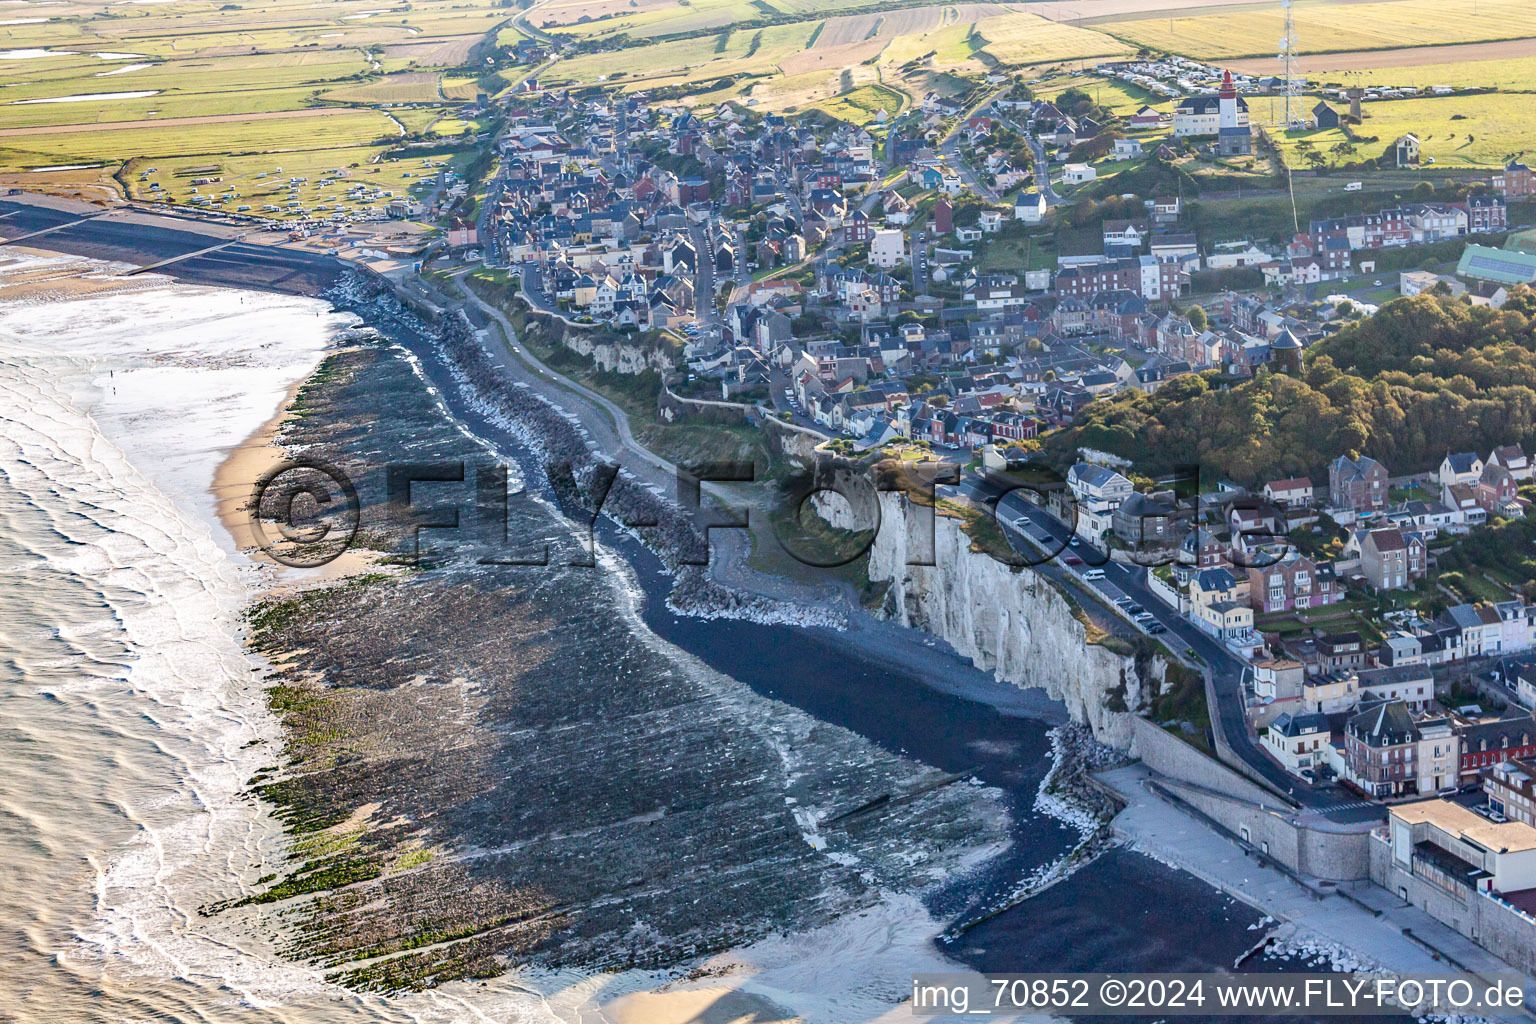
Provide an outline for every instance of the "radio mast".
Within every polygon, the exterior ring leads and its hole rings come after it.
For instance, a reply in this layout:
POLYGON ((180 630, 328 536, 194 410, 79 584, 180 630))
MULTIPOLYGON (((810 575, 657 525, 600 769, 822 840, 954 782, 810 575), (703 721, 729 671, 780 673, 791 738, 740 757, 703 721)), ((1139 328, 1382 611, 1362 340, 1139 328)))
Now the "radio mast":
POLYGON ((1296 63, 1298 43, 1294 19, 1293 0, 1280 0, 1284 15, 1284 28, 1279 49, 1278 58, 1282 63, 1285 94, 1283 131, 1288 130, 1292 123, 1292 97, 1298 93, 1298 82, 1296 72, 1296 63))

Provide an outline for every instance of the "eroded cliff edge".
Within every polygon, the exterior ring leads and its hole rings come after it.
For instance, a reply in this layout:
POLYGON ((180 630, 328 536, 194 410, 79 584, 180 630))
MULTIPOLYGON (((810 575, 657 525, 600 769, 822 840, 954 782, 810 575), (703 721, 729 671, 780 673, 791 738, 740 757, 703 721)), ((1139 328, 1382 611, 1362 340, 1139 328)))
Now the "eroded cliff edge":
MULTIPOLYGON (((1135 755, 1132 721, 1161 691, 1167 677, 1167 658, 1143 646, 1122 654, 1090 637, 1090 625, 1054 582, 1030 568, 1009 566, 981 549, 966 532, 962 520, 915 504, 902 492, 879 493, 880 527, 868 554, 869 579, 888 587, 877 614, 941 637, 977 667, 1017 686, 1038 688, 1065 705, 1073 720, 1087 724, 1098 741, 1135 755)), ((847 501, 817 501, 817 511, 834 527, 853 530, 871 520, 857 516, 847 501)))

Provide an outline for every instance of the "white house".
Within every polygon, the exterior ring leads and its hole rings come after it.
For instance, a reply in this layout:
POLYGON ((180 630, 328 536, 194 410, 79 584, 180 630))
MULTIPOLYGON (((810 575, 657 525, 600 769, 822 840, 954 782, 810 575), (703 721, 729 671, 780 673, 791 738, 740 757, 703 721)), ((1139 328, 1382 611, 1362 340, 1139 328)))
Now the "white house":
POLYGON ((1228 269, 1249 266, 1255 266, 1275 260, 1273 256, 1249 242, 1222 243, 1215 246, 1213 251, 1205 259, 1206 267, 1211 270, 1228 269))
POLYGON ((1132 138, 1120 138, 1113 141, 1115 159, 1130 159, 1142 156, 1143 148, 1140 140, 1132 138))
POLYGON ((1487 461, 1487 465, 1497 465, 1503 468, 1516 480, 1527 480, 1532 478, 1532 467, 1528 457, 1518 445, 1507 445, 1493 449, 1487 461))
POLYGON ((1020 193, 1014 203, 1014 215, 1016 219, 1028 223, 1038 223, 1045 218, 1047 207, 1045 196, 1036 189, 1029 189, 1020 193))
POLYGON ((1002 215, 1001 211, 988 209, 980 211, 978 219, 978 226, 983 233, 997 233, 1001 227, 1002 215))
POLYGON ((1066 482, 1076 502, 1077 518, 1076 533, 1096 544, 1111 530, 1114 513, 1135 490, 1129 479, 1115 470, 1089 463, 1077 463, 1069 469, 1066 482))
POLYGON ((1442 488, 1456 484, 1475 484, 1479 481, 1485 464, 1475 453, 1447 453, 1439 468, 1438 478, 1442 488))
POLYGON ((888 268, 898 266, 906 261, 905 242, 904 232, 899 229, 879 229, 872 234, 870 246, 870 262, 879 267, 888 268))
POLYGON ((1065 164, 1063 171, 1063 182, 1070 184, 1079 184, 1094 180, 1097 176, 1096 170, 1090 165, 1081 163, 1065 164))
POLYGON ((1272 723, 1262 738, 1265 749, 1276 758, 1287 771, 1296 774, 1325 763, 1329 746, 1329 725, 1325 715, 1314 713, 1283 713, 1272 723))

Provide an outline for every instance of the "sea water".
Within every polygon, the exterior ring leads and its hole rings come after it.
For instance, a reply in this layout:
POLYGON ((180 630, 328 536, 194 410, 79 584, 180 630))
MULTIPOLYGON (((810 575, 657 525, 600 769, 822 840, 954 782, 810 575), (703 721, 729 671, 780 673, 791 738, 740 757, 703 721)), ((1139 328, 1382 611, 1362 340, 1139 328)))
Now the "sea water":
MULTIPOLYGON (((261 576, 217 523, 210 485, 217 465, 277 410, 287 392, 317 365, 327 345, 356 321, 319 300, 186 286, 150 276, 108 293, 4 301, 6 283, 50 267, 41 257, 0 264, 0 765, 0 1016, 16 1021, 545 1021, 572 1014, 551 1005, 551 986, 575 1003, 587 982, 576 975, 531 989, 514 977, 404 997, 356 996, 276 954, 277 936, 201 915, 205 906, 256 891, 260 874, 283 862, 283 835, 264 807, 246 794, 246 779, 281 759, 279 730, 253 680, 261 667, 240 645, 240 614, 261 576)), ((828 693, 798 692, 773 665, 728 658, 723 651, 790 649, 788 627, 708 626, 669 614, 648 570, 643 598, 650 627, 764 692, 951 770, 976 769, 989 781, 1025 795, 1045 771, 1044 726, 948 698, 928 697, 944 731, 867 710, 857 692, 912 682, 851 660, 823 638, 796 649, 819 670, 787 677, 846 677, 850 689, 827 706, 828 693)), ((1034 818, 1001 871, 1021 871, 1060 852, 1066 837, 1058 826, 1034 818)), ((1138 864, 1083 875, 1081 885, 1108 896, 1138 864)), ((1037 943, 993 933, 986 944, 1006 964, 1037 943)), ((64 269, 98 281, 119 268, 76 260, 64 269)), ((1114 912, 1087 898, 1075 919, 1085 926, 1114 912)), ((1192 890, 1185 898, 1226 918, 1225 901, 1192 890)), ((1221 942, 1197 960, 1218 967, 1230 952, 1221 942)), ((460 408, 451 409, 487 438, 495 431, 460 408)), ((439 371, 428 378, 451 397, 452 381, 439 371)), ((1028 918, 1027 907, 998 920, 1001 928, 1028 918)), ((651 569, 647 555, 632 549, 623 557, 651 569)), ((645 988, 645 979, 630 978, 610 990, 645 988)), ((975 964, 979 949, 952 952, 975 964)))
MULTIPOLYGON (((464 1019, 449 1001, 418 997, 414 1007, 354 996, 273 955, 269 935, 234 933, 199 908, 252 890, 262 866, 280 862, 281 830, 260 804, 244 796, 246 779, 279 757, 278 734, 239 638, 240 614, 249 596, 248 566, 215 521, 210 486, 217 463, 274 413, 289 388, 313 369, 332 335, 351 321, 318 300, 182 286, 152 277, 113 293, 3 301, 6 284, 68 261, 26 257, 0 266, 0 765, 0 1019, 27 1022, 169 1020, 270 1021, 464 1019)), ((121 269, 74 260, 79 275, 97 282, 121 269)))

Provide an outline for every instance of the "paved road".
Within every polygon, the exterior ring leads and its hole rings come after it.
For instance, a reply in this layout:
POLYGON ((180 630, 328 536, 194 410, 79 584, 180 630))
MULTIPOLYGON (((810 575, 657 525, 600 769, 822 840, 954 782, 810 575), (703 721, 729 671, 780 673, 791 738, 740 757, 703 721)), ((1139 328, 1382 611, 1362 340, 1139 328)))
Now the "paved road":
POLYGON ((1154 596, 1147 585, 1145 568, 1113 562, 1090 545, 1070 546, 1071 530, 1017 493, 998 499, 1004 488, 974 475, 967 475, 958 489, 973 501, 1000 506, 999 519, 1009 531, 1049 538, 1047 553, 1058 552, 1063 556, 1038 569, 1059 579, 1070 572, 1100 594, 1107 606, 1126 598, 1142 606, 1166 631, 1158 636, 1170 646, 1196 655, 1211 669, 1218 706, 1213 710, 1213 726, 1219 726, 1233 753, 1301 804, 1340 822, 1366 821, 1382 817, 1381 805, 1362 802, 1356 796, 1330 784, 1311 787, 1287 772, 1261 749, 1248 729, 1243 684, 1244 663, 1221 644, 1154 596), (1082 572, 1097 567, 1105 571, 1105 580, 1095 582, 1081 580, 1082 572), (1084 560, 1082 567, 1065 566, 1066 555, 1076 555, 1084 560), (1012 521, 1023 518, 1022 528, 1012 521))
POLYGON ((784 176, 775 170, 774 175, 774 181, 780 193, 784 198, 791 214, 797 225, 803 230, 805 222, 803 208, 798 194, 792 189, 787 186, 784 176))
MULTIPOLYGON (((506 183, 506 167, 499 156, 495 166, 486 184, 486 192, 479 211, 477 223, 478 238, 483 254, 483 263, 489 267, 503 266, 499 234, 494 217, 498 208, 499 200, 506 183)), ((498 139, 491 142, 492 147, 500 144, 498 139)))
POLYGON ((770 371, 770 389, 773 409, 780 413, 787 411, 791 416, 791 421, 797 425, 829 437, 833 436, 813 420, 799 404, 798 398, 791 399, 786 393, 786 389, 792 390, 793 381, 787 372, 776 368, 770 371))
POLYGON ((987 108, 1008 87, 1000 86, 988 92, 957 117, 954 125, 940 142, 938 150, 941 155, 953 161, 962 180, 974 193, 994 202, 999 200, 999 195, 995 190, 983 184, 978 176, 958 152, 959 134, 968 120, 987 108))
POLYGON ((911 256, 913 296, 918 296, 926 294, 929 280, 929 272, 926 231, 918 230, 911 239, 911 256))
POLYGON ((689 224, 689 233, 696 253, 697 263, 695 278, 695 317, 701 329, 706 331, 723 326, 716 305, 716 287, 713 249, 710 243, 710 234, 706 225, 689 224))
POLYGON ((1034 183, 1037 190, 1045 196, 1048 207, 1061 205, 1066 202, 1052 187, 1049 176, 1049 165, 1043 146, 1036 137, 1017 122, 1009 118, 1002 118, 1003 122, 1023 137, 1030 147, 1034 157, 1033 169, 1034 183))

